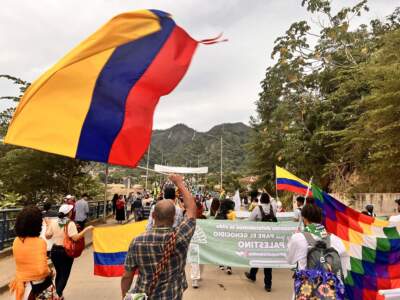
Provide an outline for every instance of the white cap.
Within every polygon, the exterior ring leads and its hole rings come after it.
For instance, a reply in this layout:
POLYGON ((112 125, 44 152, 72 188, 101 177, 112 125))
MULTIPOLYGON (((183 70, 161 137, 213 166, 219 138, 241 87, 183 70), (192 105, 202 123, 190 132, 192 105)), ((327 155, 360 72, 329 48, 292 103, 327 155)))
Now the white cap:
POLYGON ((59 212, 64 214, 65 215, 66 215, 72 210, 74 206, 72 205, 66 204, 64 204, 60 206, 59 211, 59 212))
POLYGON ((73 196, 69 194, 69 195, 66 196, 65 199, 72 199, 73 197, 73 196))

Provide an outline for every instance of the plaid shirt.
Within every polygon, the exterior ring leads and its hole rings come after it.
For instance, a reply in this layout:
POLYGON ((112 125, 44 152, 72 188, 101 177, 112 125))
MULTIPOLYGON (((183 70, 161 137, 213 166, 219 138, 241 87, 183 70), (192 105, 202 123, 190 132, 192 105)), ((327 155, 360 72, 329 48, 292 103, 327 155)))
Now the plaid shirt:
MULTIPOLYGON (((131 293, 148 293, 153 277, 157 265, 161 260, 164 254, 164 246, 168 241, 174 228, 154 228, 135 238, 130 245, 125 261, 125 269, 130 272, 137 268, 139 269, 139 277, 135 287, 131 293)), ((185 219, 175 230, 177 234, 176 237, 176 248, 164 270, 159 277, 157 284, 153 293, 148 299, 173 300, 177 300, 182 299, 183 292, 187 289, 188 285, 186 280, 185 267, 188 249, 190 242, 195 230, 196 219, 185 219)))

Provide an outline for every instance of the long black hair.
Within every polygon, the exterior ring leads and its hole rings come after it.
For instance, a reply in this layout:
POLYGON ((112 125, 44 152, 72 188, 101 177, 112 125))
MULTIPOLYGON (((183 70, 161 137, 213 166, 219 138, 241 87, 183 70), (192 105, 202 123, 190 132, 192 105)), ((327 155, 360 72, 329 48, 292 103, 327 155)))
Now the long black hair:
POLYGON ((227 199, 220 201, 220 207, 217 214, 215 219, 227 219, 227 214, 228 216, 229 211, 234 210, 235 206, 235 204, 232 200, 228 199, 227 199))

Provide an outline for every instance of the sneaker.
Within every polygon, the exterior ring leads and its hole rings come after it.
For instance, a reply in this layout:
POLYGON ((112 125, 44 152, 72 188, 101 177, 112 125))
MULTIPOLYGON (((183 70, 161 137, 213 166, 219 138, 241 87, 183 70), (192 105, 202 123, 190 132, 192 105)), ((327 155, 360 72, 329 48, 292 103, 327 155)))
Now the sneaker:
POLYGON ((192 287, 196 289, 199 287, 198 280, 192 280, 192 287))
POLYGON ((271 288, 265 287, 265 289, 267 292, 271 292, 271 288))
POLYGON ((244 273, 247 279, 253 282, 254 282, 257 280, 251 276, 249 272, 246 272, 244 273))
POLYGON ((225 267, 223 266, 219 266, 219 270, 224 271, 225 269, 225 267))
POLYGON ((228 275, 232 275, 232 271, 231 267, 227 267, 227 273, 228 275))

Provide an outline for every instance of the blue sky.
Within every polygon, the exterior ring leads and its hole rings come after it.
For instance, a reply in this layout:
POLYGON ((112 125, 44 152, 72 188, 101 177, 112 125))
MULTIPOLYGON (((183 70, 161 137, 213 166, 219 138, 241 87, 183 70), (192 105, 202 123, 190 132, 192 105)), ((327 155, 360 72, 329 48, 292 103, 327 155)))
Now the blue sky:
MULTIPOLYGON (((38 1, 26 0, 2 0, 2 8, 0 12, 0 74, 11 74, 26 80, 32 81, 83 39, 116 14, 126 11, 144 8, 154 8, 163 10, 172 14, 176 22, 196 39, 213 37, 222 31, 229 42, 210 46, 200 46, 186 76, 173 93, 161 99, 155 115, 154 128, 167 128, 177 123, 184 123, 198 130, 204 131, 221 122, 240 122, 248 123, 250 116, 254 114, 256 100, 260 91, 260 82, 263 78, 267 67, 273 63, 270 56, 275 38, 283 34, 290 24, 298 20, 306 19, 312 24, 317 22, 300 6, 301 0, 149 0, 145 1, 109 0, 42 0, 38 1)), ((370 3, 371 11, 356 22, 366 22, 375 18, 382 18, 392 12, 398 3, 394 0, 375 0, 370 3)), ((0 95, 14 95, 18 92, 7 80, 0 80, 0 95)), ((351 0, 339 0, 331 2, 337 7, 356 3, 351 0)), ((5 101, 0 103, 0 110, 12 104, 5 101)))

